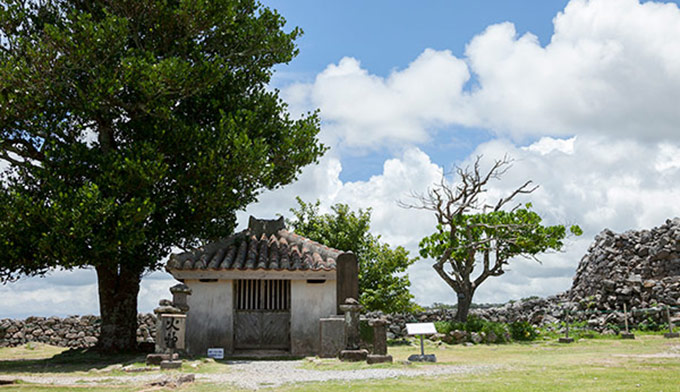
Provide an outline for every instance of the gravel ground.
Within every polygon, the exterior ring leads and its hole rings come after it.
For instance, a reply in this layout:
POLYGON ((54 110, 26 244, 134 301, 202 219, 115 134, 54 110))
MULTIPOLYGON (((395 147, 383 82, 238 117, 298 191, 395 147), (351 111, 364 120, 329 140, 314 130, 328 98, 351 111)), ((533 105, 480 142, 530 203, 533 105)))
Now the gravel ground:
POLYGON ((242 361, 233 363, 229 373, 197 375, 197 379, 211 382, 224 383, 231 383, 243 388, 255 389, 280 386, 288 383, 313 382, 336 380, 344 381, 393 378, 402 377, 430 376, 488 371, 491 367, 481 366, 448 366, 434 365, 422 367, 416 367, 409 369, 383 368, 348 370, 313 370, 300 368, 301 361, 242 361))
MULTIPOLYGON (((288 383, 311 382, 319 382, 333 380, 344 381, 378 379, 384 379, 402 377, 430 376, 484 372, 491 370, 491 366, 458 366, 436 365, 408 368, 382 368, 347 370, 314 370, 301 368, 303 361, 234 361, 229 363, 229 372, 221 374, 217 373, 207 374, 196 374, 196 381, 224 384, 232 384, 242 388, 256 389, 281 386, 288 383)), ((169 375, 154 373, 125 376, 108 376, 84 377, 64 376, 51 374, 47 376, 0 376, 0 380, 20 379, 26 382, 41 384, 68 385, 143 384, 147 384, 167 379, 169 375)))

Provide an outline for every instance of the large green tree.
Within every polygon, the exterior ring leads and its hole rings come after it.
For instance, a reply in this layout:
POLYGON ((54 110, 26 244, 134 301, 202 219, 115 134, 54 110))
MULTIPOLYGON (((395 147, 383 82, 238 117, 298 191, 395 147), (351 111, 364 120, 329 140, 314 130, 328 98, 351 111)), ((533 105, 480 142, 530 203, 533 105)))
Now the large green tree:
MULTIPOLYGON (((432 187, 427 194, 415 195, 418 203, 404 206, 431 210, 437 218, 436 231, 420 241, 420 255, 436 260, 433 267, 441 278, 457 293, 457 311, 455 319, 465 323, 476 289, 490 277, 500 276, 513 258, 520 257, 535 259, 538 254, 548 251, 562 249, 567 232, 564 225, 544 225, 540 216, 533 211, 530 203, 510 206, 517 195, 532 193, 538 188, 528 181, 493 204, 479 199, 489 190, 489 181, 501 178, 511 166, 511 159, 496 160, 488 171, 482 171, 480 163, 482 157, 478 157, 472 168, 457 168, 455 182, 451 184, 444 178, 432 187)), ((575 225, 570 227, 571 234, 580 235, 581 229, 575 225)))
POLYGON ((409 258, 409 252, 400 246, 393 249, 388 244, 380 242, 380 237, 370 233, 371 209, 352 211, 347 204, 337 204, 331 207, 333 213, 323 214, 319 212, 320 202, 307 203, 298 198, 299 209, 290 209, 295 217, 287 223, 296 233, 330 247, 345 251, 351 251, 357 256, 359 267, 359 301, 368 310, 380 310, 384 312, 402 312, 414 309, 415 305, 412 301, 413 296, 409 293, 410 281, 405 271, 417 258, 409 258))
POLYGON ((126 350, 135 348, 137 300, 142 273, 159 267, 159 262, 174 246, 186 248, 233 232, 236 212, 255 200, 261 191, 292 182, 303 166, 315 162, 325 149, 317 140, 319 125, 316 113, 292 120, 277 93, 266 88, 274 65, 288 62, 298 53, 294 42, 301 30, 283 31, 284 18, 253 0, 10 0, 0 4, 0 158, 11 165, 0 186, 0 279, 7 281, 26 275, 41 275, 53 268, 94 267, 97 274, 102 321, 99 345, 106 350, 126 350))

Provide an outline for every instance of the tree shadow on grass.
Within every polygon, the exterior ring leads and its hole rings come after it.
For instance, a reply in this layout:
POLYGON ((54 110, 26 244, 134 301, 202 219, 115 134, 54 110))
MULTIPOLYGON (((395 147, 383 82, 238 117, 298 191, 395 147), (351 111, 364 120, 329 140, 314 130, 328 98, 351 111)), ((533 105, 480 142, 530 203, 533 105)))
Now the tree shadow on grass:
POLYGON ((50 358, 38 359, 20 359, 0 360, 0 375, 16 373, 57 373, 86 372, 93 369, 103 369, 109 366, 117 364, 126 365, 145 361, 145 353, 140 352, 119 354, 106 354, 90 348, 91 349, 71 349, 55 355, 50 358))

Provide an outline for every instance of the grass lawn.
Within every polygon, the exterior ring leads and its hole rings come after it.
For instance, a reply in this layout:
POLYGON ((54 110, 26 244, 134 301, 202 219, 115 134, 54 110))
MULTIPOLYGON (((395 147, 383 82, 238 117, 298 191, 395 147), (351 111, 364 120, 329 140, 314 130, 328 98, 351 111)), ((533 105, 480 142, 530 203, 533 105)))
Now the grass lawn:
MULTIPOLYGON (((585 339, 566 345, 548 341, 521 344, 462 346, 435 345, 428 342, 425 353, 436 353, 438 364, 416 364, 406 365, 402 363, 409 355, 419 352, 418 345, 390 347, 389 351, 395 358, 395 364, 373 365, 379 367, 407 368, 443 365, 463 365, 478 368, 475 372, 432 377, 403 377, 395 379, 344 382, 302 383, 276 388, 285 391, 342 391, 350 389, 354 391, 387 391, 391 392, 420 390, 435 391, 680 391, 680 339, 665 339, 658 335, 641 335, 636 340, 604 339, 585 339)), ((99 377, 98 385, 60 387, 25 383, 0 387, 0 392, 13 390, 24 391, 65 391, 69 390, 122 391, 148 390, 149 386, 133 383, 109 384, 105 378, 135 375, 118 370, 116 364, 143 366, 143 357, 137 356, 104 357, 88 352, 66 352, 62 353, 63 349, 36 344, 32 350, 25 347, 0 349, 0 377, 9 378, 22 376, 75 377, 83 380, 99 377)), ((336 360, 305 361, 301 367, 318 370, 345 370, 349 371, 374 368, 364 363, 343 363, 336 360)), ((196 360, 185 363, 181 372, 203 374, 229 372, 228 364, 196 360)), ((174 390, 187 391, 234 391, 235 387, 201 382, 183 385, 174 390)))

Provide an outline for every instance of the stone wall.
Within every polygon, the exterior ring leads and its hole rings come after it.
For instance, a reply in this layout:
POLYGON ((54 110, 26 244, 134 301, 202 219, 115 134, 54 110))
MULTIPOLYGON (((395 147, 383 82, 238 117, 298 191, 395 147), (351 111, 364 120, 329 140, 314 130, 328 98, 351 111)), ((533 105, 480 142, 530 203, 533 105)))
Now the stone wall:
MULTIPOLYGON (((476 309, 469 311, 471 315, 494 322, 507 323, 518 321, 527 321, 534 325, 539 326, 559 321, 564 312, 562 307, 565 301, 565 294, 544 298, 531 298, 519 301, 510 302, 500 306, 476 309)), ((371 312, 364 315, 367 319, 376 318, 384 318, 388 320, 387 331, 388 339, 400 339, 406 337, 406 323, 415 323, 445 321, 453 321, 456 313, 455 309, 434 309, 412 314, 406 313, 389 314, 385 315, 379 312, 371 312)))
MULTIPOLYGON (((91 347, 97 344, 101 320, 98 316, 86 315, 84 316, 71 316, 66 318, 50 317, 30 317, 24 320, 0 319, 0 347, 17 346, 30 342, 41 342, 56 346, 79 348, 91 347)), ((156 317, 152 314, 139 314, 138 321, 137 339, 141 342, 153 342, 156 331, 156 317)))
POLYGON ((676 218, 650 230, 630 231, 622 233, 615 233, 609 230, 605 230, 598 234, 579 264, 569 296, 571 301, 584 304, 591 309, 607 310, 620 309, 625 303, 629 309, 644 308, 657 305, 680 306, 680 218, 676 218))

